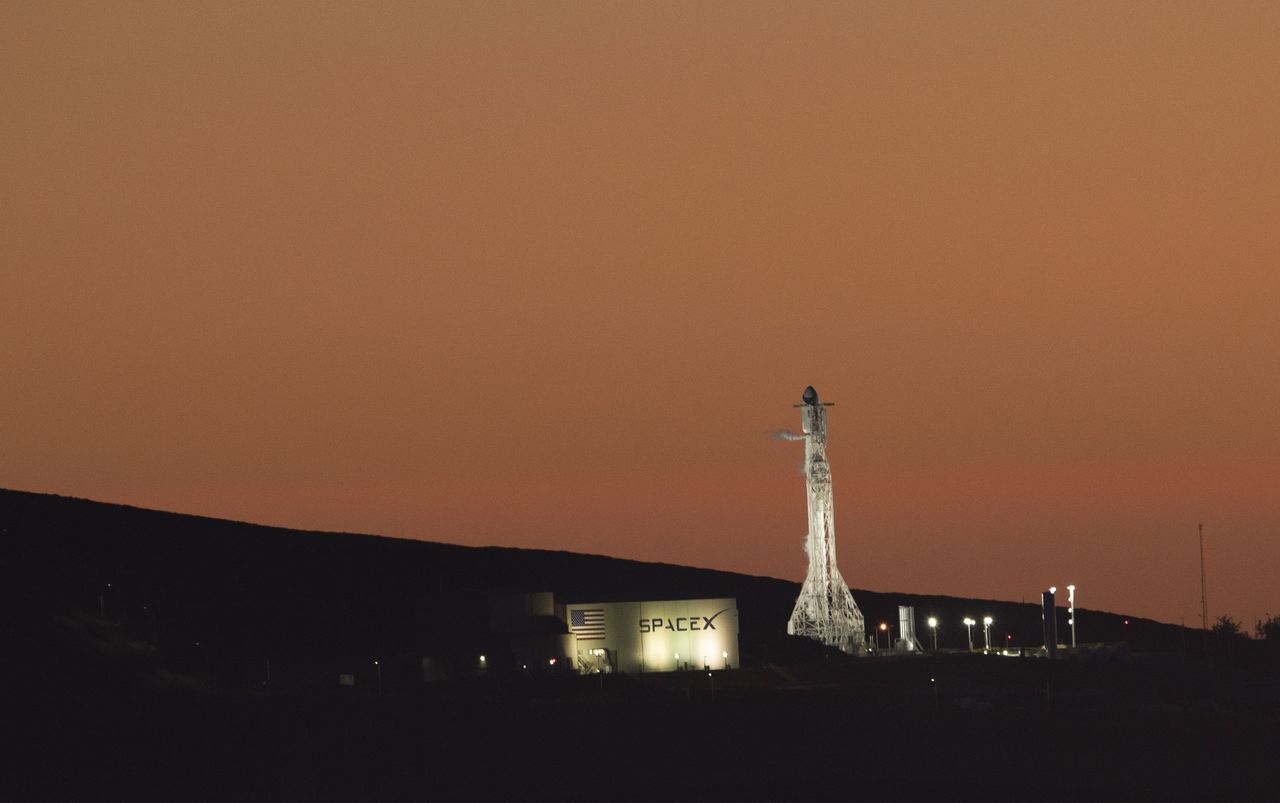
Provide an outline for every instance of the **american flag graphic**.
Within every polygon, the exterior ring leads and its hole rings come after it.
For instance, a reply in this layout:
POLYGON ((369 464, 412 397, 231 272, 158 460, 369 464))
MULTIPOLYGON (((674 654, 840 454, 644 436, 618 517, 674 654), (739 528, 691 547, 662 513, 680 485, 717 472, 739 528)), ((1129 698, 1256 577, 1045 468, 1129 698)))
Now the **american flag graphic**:
POLYGON ((603 609, 575 609, 570 611, 570 631, 575 634, 580 641, 591 640, 603 640, 606 635, 604 615, 603 609))

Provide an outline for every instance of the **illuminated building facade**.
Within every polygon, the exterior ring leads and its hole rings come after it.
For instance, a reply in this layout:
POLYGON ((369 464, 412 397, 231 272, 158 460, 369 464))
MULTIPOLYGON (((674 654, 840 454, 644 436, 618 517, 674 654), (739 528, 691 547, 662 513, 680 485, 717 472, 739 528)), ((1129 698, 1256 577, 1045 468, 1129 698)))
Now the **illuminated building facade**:
POLYGON ((738 637, 739 623, 736 600, 732 598, 630 602, 602 602, 566 604, 564 614, 569 630, 576 640, 576 664, 582 672, 665 672, 689 669, 723 669, 739 667, 738 637))

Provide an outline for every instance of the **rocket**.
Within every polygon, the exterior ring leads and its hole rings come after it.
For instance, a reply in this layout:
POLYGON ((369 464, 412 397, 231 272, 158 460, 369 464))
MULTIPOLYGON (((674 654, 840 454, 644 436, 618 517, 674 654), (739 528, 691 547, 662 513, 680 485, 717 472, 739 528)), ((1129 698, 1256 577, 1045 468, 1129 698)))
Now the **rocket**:
POLYGON ((815 388, 807 385, 802 395, 801 412, 805 446, 805 471, 809 529, 804 545, 809 564, 805 581, 788 624, 788 634, 806 636, 851 653, 859 654, 865 650, 865 626, 864 619, 840 573, 837 565, 831 473, 825 452, 827 439, 826 418, 828 403, 822 402, 815 388))

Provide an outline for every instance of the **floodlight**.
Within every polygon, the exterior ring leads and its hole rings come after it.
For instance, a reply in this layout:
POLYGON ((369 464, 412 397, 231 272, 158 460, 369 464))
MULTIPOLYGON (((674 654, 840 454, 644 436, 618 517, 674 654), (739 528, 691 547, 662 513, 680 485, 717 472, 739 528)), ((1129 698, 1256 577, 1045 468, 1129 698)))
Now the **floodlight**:
POLYGON ((985 616, 983 620, 984 625, 989 625, 993 623, 993 618, 989 616, 985 616))

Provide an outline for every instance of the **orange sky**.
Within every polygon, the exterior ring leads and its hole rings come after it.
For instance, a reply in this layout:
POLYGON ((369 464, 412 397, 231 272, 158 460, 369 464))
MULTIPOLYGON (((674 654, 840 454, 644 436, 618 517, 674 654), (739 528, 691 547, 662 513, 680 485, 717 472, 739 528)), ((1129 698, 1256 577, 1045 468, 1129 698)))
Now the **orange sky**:
POLYGON ((1198 625, 1197 522, 1207 525, 1211 615, 1280 613, 1280 160, 1280 4, 1260 3, 900 3, 65 3, 8 1, 0 14, 0 485, 305 528, 344 529, 458 542, 572 549, 801 579, 805 517, 800 445, 770 440, 773 429, 799 426, 793 405, 808 382, 836 404, 829 419, 841 565, 854 587, 1018 599, 1074 581, 1081 604, 1198 625))

